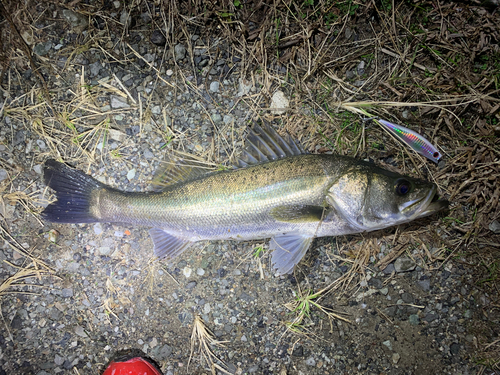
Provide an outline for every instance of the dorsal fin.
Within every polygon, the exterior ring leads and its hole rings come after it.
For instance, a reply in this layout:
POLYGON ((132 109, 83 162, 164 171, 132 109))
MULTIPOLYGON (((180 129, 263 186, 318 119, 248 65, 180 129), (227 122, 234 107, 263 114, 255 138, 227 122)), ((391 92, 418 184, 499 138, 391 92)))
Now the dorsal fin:
POLYGON ((183 182, 191 181, 206 175, 210 172, 213 172, 213 168, 209 164, 201 162, 188 155, 183 156, 171 156, 168 160, 164 161, 164 166, 159 167, 156 172, 152 184, 155 191, 161 191, 175 184, 183 182))
POLYGON ((268 161, 271 161, 286 157, 305 154, 305 152, 298 142, 295 142, 290 135, 287 136, 287 140, 283 139, 271 126, 266 123, 263 123, 262 127, 255 123, 253 127, 250 131, 245 142, 245 146, 237 162, 237 167, 245 167, 249 165, 253 165, 268 161))

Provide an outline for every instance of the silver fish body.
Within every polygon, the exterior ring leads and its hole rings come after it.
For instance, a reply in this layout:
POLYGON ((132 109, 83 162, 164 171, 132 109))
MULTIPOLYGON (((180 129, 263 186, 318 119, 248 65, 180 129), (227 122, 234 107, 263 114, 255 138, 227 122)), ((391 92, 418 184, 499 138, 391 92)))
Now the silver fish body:
POLYGON ((250 240, 271 238, 272 261, 279 274, 289 273, 302 258, 315 237, 332 236, 375 230, 413 220, 433 213, 446 206, 447 201, 435 200, 436 186, 428 182, 406 177, 377 167, 370 163, 342 156, 305 154, 290 140, 286 142, 270 128, 257 127, 249 136, 249 144, 243 152, 241 163, 244 167, 232 170, 205 173, 197 167, 180 162, 168 176, 185 176, 171 181, 164 179, 165 185, 160 192, 136 193, 119 191, 102 184, 85 174, 55 161, 47 161, 45 169, 45 182, 56 191, 57 201, 47 207, 43 214, 47 220, 57 222, 120 222, 154 227, 150 232, 155 245, 155 254, 160 258, 177 256, 193 242, 204 240, 250 240))

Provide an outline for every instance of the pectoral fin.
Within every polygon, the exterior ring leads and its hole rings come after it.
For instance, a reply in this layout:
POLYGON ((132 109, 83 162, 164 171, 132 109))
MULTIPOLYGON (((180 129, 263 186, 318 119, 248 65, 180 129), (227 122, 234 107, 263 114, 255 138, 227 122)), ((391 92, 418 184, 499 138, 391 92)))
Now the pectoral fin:
POLYGON ((270 242, 269 249, 274 250, 272 253, 272 264, 279 274, 287 274, 292 272, 294 267, 300 262, 309 248, 313 239, 312 237, 301 235, 290 234, 272 238, 270 242))
POLYGON ((323 214, 324 208, 320 206, 306 205, 288 205, 286 206, 279 206, 274 208, 270 211, 270 215, 277 221, 293 223, 316 222, 322 221, 323 214))
POLYGON ((181 238, 173 236, 162 229, 156 228, 152 228, 149 232, 154 244, 154 252, 157 257, 161 259, 164 258, 168 258, 172 259, 176 257, 182 253, 192 242, 181 238))

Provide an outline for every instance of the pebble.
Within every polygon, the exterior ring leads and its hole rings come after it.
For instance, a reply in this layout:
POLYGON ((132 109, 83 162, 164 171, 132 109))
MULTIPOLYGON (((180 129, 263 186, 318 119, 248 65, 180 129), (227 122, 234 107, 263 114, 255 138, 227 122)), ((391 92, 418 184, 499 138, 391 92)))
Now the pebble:
POLYGON ((50 42, 40 43, 38 44, 34 47, 33 52, 40 56, 44 56, 48 54, 48 53, 52 47, 52 42, 48 41, 50 42))
POLYGON ((136 174, 136 169, 134 168, 128 171, 126 176, 129 181, 130 181, 135 178, 136 174))
POLYGON ((59 366, 61 366, 64 362, 64 358, 56 354, 54 359, 54 363, 59 366))
POLYGON ((220 84, 218 81, 213 81, 215 82, 211 82, 210 87, 210 91, 214 93, 215 93, 219 92, 219 88, 220 84))
POLYGON ((187 266, 183 268, 183 273, 186 278, 189 278, 190 277, 192 273, 192 269, 189 267, 187 266))
POLYGON ((63 288, 61 291, 61 293, 62 297, 67 298, 73 297, 73 289, 71 288, 63 288))
POLYGON ((425 280, 421 280, 417 281, 417 285, 423 290, 427 292, 428 291, 430 291, 430 279, 423 279, 425 280))
POLYGON ((190 282, 186 284, 186 289, 192 289, 196 287, 197 283, 196 281, 190 281, 190 282))
POLYGON ((198 276, 202 276, 206 273, 205 272, 202 268, 198 268, 196 272, 198 276))
POLYGON ((493 220, 489 225, 489 230, 497 234, 500 233, 500 222, 497 220, 493 220))
POLYGON ((113 109, 128 108, 130 108, 130 105, 128 104, 126 99, 120 96, 113 95, 112 94, 110 98, 111 102, 110 104, 113 109))
POLYGON ((41 150, 45 150, 46 146, 45 142, 43 140, 39 139, 36 142, 38 146, 41 150))
POLYGON ((314 366, 316 365, 316 361, 313 356, 305 360, 306 365, 310 366, 314 366))
POLYGON ((88 336, 85 331, 84 328, 79 325, 76 325, 75 330, 75 334, 76 334, 81 337, 87 338, 88 336))
POLYGON ((250 91, 252 87, 252 85, 251 81, 247 81, 246 79, 242 78, 240 78, 239 81, 238 91, 236 95, 236 97, 241 97, 247 95, 250 91))
POLYGON ((211 307, 209 303, 205 303, 204 307, 203 308, 203 312, 206 314, 210 313, 211 309, 211 307))
POLYGON ((43 170, 43 168, 41 164, 38 164, 33 166, 33 170, 38 174, 42 174, 43 170))
POLYGON ((399 257, 394 263, 394 267, 397 273, 399 273, 411 271, 415 269, 416 265, 414 261, 410 258, 406 257, 399 257))
POLYGON ((400 355, 398 353, 394 353, 392 356, 392 361, 395 365, 396 364, 398 363, 400 359, 400 355))
POLYGON ((154 30, 152 34, 150 39, 152 43, 158 46, 160 46, 162 47, 166 45, 166 39, 162 32, 159 30, 154 30))
POLYGON ((417 314, 413 314, 409 316, 409 322, 410 324, 415 326, 419 325, 420 321, 419 316, 417 314))
POLYGON ((175 60, 178 61, 184 59, 184 58, 186 54, 186 49, 184 45, 179 43, 174 48, 174 52, 175 60))
POLYGON ((4 169, 0 169, 0 182, 8 178, 8 172, 4 169))
POLYGON ((357 67, 357 71, 358 75, 363 75, 365 72, 365 66, 366 64, 364 60, 360 61, 360 62, 357 67))
POLYGON ((393 350, 391 341, 389 340, 387 340, 381 343, 388 348, 388 349, 392 351, 393 350))
POLYGON ((102 224, 100 223, 96 223, 95 225, 94 223, 93 229, 95 234, 98 235, 102 234, 103 232, 102 224))
POLYGON ((88 16, 84 15, 85 14, 78 13, 68 9, 64 9, 62 12, 63 16, 73 29, 76 32, 80 33, 84 31, 87 27, 89 24, 88 20, 88 16))
POLYGON ((282 91, 278 90, 273 95, 271 99, 271 103, 270 108, 271 108, 271 112, 275 114, 281 114, 285 113, 289 106, 289 101, 286 97, 284 93, 282 91))

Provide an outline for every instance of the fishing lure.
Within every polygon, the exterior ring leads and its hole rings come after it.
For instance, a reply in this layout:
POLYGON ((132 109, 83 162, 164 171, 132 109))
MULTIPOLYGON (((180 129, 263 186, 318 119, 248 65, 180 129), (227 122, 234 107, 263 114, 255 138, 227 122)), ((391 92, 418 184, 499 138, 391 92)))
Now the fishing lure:
POLYGON ((421 135, 411 130, 400 125, 394 124, 390 122, 386 121, 382 119, 377 119, 378 122, 383 125, 393 134, 410 147, 418 153, 437 163, 442 156, 435 146, 432 144, 425 138, 421 135))

